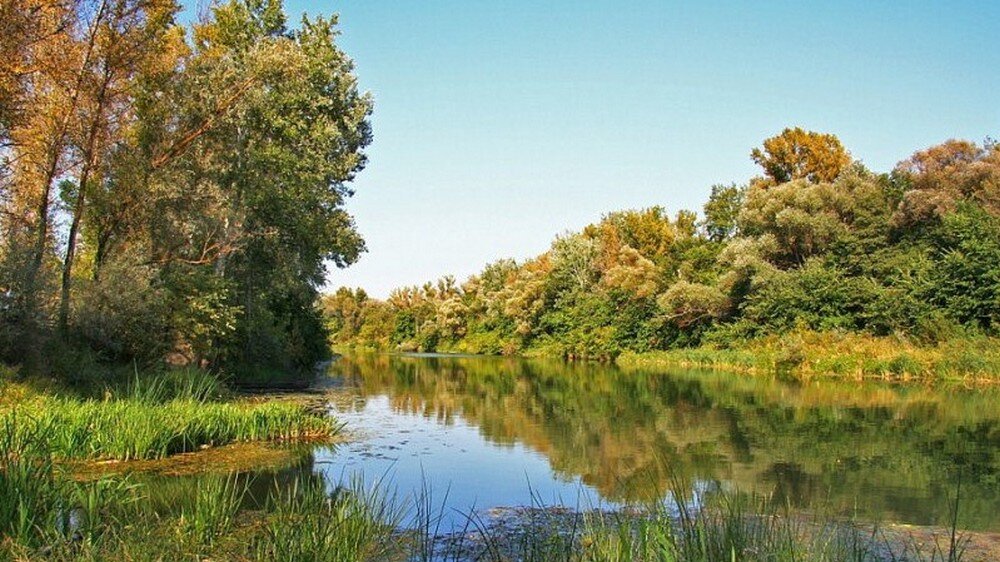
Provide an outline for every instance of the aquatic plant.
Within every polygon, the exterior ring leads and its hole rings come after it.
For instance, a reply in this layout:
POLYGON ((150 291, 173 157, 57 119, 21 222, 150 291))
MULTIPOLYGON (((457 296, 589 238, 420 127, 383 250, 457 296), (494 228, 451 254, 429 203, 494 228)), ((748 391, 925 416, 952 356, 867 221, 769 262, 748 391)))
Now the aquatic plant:
POLYGON ((29 547, 44 545, 50 548, 62 542, 70 541, 77 545, 93 545, 126 514, 137 499, 136 489, 123 478, 103 478, 87 482, 76 482, 55 464, 47 446, 52 426, 26 424, 24 418, 11 415, 0 419, 0 536, 17 545, 29 547))
POLYGON ((194 500, 191 505, 181 511, 178 529, 184 541, 192 541, 198 545, 211 546, 217 538, 229 532, 233 526, 237 515, 247 494, 249 483, 234 475, 201 478, 197 483, 194 500))
POLYGON ((37 544, 41 539, 42 529, 54 527, 54 523, 62 502, 63 484, 56 476, 52 458, 44 451, 45 427, 35 426, 28 430, 21 428, 22 420, 14 415, 0 419, 0 536, 21 544, 37 544))
POLYGON ((141 376, 137 371, 133 379, 121 389, 110 389, 111 394, 124 399, 129 399, 152 404, 164 403, 173 400, 186 400, 204 403, 228 393, 225 385, 219 376, 206 370, 190 368, 168 370, 153 376, 141 376))
MULTIPOLYGON (((308 412, 299 405, 282 402, 255 404, 231 403, 207 403, 189 399, 178 399, 155 404, 144 400, 99 400, 47 399, 0 413, 0 418, 19 416, 23 421, 15 427, 19 431, 34 432, 46 427, 46 442, 51 453, 58 458, 98 458, 124 460, 161 458, 172 454, 193 451, 207 445, 220 445, 234 442, 268 440, 287 440, 329 437, 337 431, 336 425, 329 418, 308 412)), ((15 429, 14 425, 6 424, 0 428, 15 429)))
POLYGON ((1000 380, 1000 352, 995 338, 967 337, 939 342, 933 345, 919 345, 904 338, 872 336, 833 332, 797 331, 779 336, 771 336, 721 347, 707 346, 640 353, 625 353, 616 360, 622 367, 643 369, 681 367, 707 368, 748 374, 779 375, 795 379, 826 377, 853 380, 870 379, 900 381, 957 380, 979 383, 995 383, 1000 380))
MULTIPOLYGON (((924 545, 911 538, 884 532, 875 524, 841 521, 792 512, 764 497, 723 491, 703 505, 694 507, 679 501, 673 506, 662 504, 635 506, 611 512, 597 510, 571 512, 539 506, 529 510, 517 522, 498 525, 485 524, 474 514, 469 515, 475 526, 475 533, 462 532, 457 541, 449 540, 442 558, 456 562, 475 560, 491 562, 800 562, 883 562, 905 560, 924 562, 960 562, 965 554, 961 546, 924 545)), ((676 498, 684 497, 681 491, 671 494, 676 498)))
POLYGON ((275 503, 273 516, 269 517, 265 532, 256 544, 256 553, 259 559, 280 562, 357 562, 382 560, 399 549, 394 539, 403 516, 398 504, 378 486, 364 487, 359 481, 343 488, 339 487, 331 494, 327 491, 324 479, 300 479, 275 503))

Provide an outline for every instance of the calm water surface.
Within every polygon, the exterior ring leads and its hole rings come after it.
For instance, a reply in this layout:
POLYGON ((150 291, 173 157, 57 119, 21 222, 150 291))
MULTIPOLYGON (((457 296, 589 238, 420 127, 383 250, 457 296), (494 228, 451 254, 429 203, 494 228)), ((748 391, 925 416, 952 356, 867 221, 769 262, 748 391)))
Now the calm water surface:
POLYGON ((1000 531, 1000 402, 995 392, 847 383, 794 384, 714 373, 625 371, 611 366, 500 358, 387 355, 345 356, 334 363, 323 383, 336 390, 330 410, 357 438, 348 444, 315 450, 308 469, 325 474, 333 483, 353 477, 390 482, 401 497, 427 487, 453 511, 536 504, 596 507, 662 499, 674 480, 685 481, 691 490, 732 489, 770 494, 794 506, 915 524, 945 524, 959 481, 961 485, 960 526, 971 529, 1000 531))
MULTIPOLYGON (((706 372, 672 371, 626 371, 611 366, 502 358, 389 355, 365 355, 339 358, 319 384, 328 390, 330 412, 345 424, 353 439, 349 443, 300 450, 298 463, 280 470, 245 474, 251 481, 250 507, 305 475, 324 477, 331 487, 355 479, 378 482, 404 502, 429 489, 436 507, 444 506, 442 532, 467 523, 466 513, 488 514, 492 508, 530 506, 615 507, 632 502, 663 501, 666 490, 681 488, 686 503, 695 505, 718 490, 765 493, 798 509, 921 525, 948 525, 951 504, 961 482, 959 526, 971 530, 1000 531, 1000 397, 997 392, 852 383, 791 383, 706 372)), ((203 477, 152 477, 151 497, 173 510, 195 496, 193 487, 203 477)))

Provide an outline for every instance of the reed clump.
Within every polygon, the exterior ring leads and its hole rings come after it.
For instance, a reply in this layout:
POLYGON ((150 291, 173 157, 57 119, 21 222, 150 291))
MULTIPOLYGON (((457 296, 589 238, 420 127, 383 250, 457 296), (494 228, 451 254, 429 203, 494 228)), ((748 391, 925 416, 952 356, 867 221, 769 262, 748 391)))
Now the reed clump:
POLYGON ((367 487, 358 482, 345 487, 337 487, 331 494, 324 479, 299 479, 287 491, 280 493, 262 533, 254 543, 256 559, 280 562, 348 562, 392 559, 403 554, 396 539, 403 512, 401 505, 377 486, 367 487))
POLYGON ((339 428, 331 418, 308 410, 301 405, 286 401, 250 402, 233 399, 223 383, 213 374, 191 369, 135 378, 127 383, 105 389, 99 398, 39 393, 0 408, 0 439, 12 439, 24 444, 40 442, 33 436, 44 435, 45 452, 57 460, 74 459, 140 460, 159 459, 175 454, 196 451, 205 447, 242 442, 261 441, 323 439, 333 436, 339 428))
MULTIPOLYGON (((420 559, 428 562, 435 560, 501 562, 841 562, 895 562, 905 560, 913 562, 960 562, 964 558, 966 541, 960 537, 929 545, 902 536, 884 532, 876 526, 793 512, 763 496, 741 494, 734 491, 716 493, 699 505, 681 502, 641 506, 612 511, 597 510, 566 513, 564 509, 533 508, 518 523, 493 526, 473 518, 472 531, 463 530, 458 541, 451 541, 434 556, 423 555, 420 559)), ((670 494, 675 498, 685 497, 683 489, 670 494)))
POLYGON ((48 448, 55 457, 65 459, 97 459, 138 460, 162 458, 173 454, 194 451, 203 447, 239 442, 267 440, 293 440, 330 437, 337 430, 331 420, 308 412, 298 405, 287 403, 244 404, 240 403, 210 403, 179 399, 157 404, 131 399, 81 400, 56 398, 37 402, 0 414, 0 420, 16 416, 22 420, 16 429, 30 433, 43 432, 48 436, 48 448))

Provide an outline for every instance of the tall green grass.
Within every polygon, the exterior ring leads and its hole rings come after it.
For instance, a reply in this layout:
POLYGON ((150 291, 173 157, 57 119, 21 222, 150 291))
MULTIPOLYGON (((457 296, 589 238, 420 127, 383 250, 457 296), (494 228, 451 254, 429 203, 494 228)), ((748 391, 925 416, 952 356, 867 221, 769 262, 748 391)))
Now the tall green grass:
POLYGON ((6 537, 18 543, 34 544, 39 541, 42 529, 56 529, 64 494, 64 483, 56 477, 54 464, 41 445, 45 441, 40 429, 22 430, 18 418, 12 416, 0 421, 0 537, 6 537))
MULTIPOLYGON (((40 395, 0 410, 0 422, 15 416, 21 420, 19 424, 0 423, 0 431, 7 433, 14 429, 32 434, 44 432, 46 451, 60 459, 105 459, 132 460, 161 458, 177 453, 194 451, 205 446, 222 445, 235 442, 321 438, 333 435, 339 429, 330 418, 310 412, 300 405, 286 402, 252 403, 223 400, 229 392, 215 375, 194 369, 171 371, 154 376, 136 376, 128 383, 105 389, 103 398, 83 399, 65 396, 40 395)), ((11 436, 28 442, 25 436, 11 436)))
POLYGON ((675 505, 636 506, 614 512, 550 510, 539 504, 525 520, 514 526, 480 520, 472 513, 465 528, 444 537, 439 529, 448 494, 436 513, 428 485, 412 507, 386 493, 387 485, 332 487, 318 475, 302 476, 263 505, 248 506, 246 480, 235 476, 206 478, 195 487, 193 497, 178 510, 158 505, 141 487, 121 478, 106 478, 94 482, 76 483, 58 458, 156 458, 210 444, 247 440, 302 437, 332 431, 331 421, 289 403, 247 404, 213 401, 220 391, 211 381, 141 383, 99 401, 46 397, 0 413, 0 560, 179 560, 188 559, 359 562, 389 560, 515 562, 879 562, 884 561, 961 562, 963 550, 955 518, 949 543, 928 546, 880 532, 871 525, 837 521, 795 513, 766 499, 732 492, 710 493, 694 508, 680 499, 689 496, 690 484, 674 483, 675 505), (401 524, 413 510, 417 529, 405 530, 401 524))
POLYGON ((331 419, 310 413, 298 405, 280 402, 259 404, 209 403, 186 399, 177 399, 158 404, 140 400, 100 400, 48 399, 0 414, 0 420, 18 415, 23 420, 17 427, 20 431, 43 432, 48 436, 47 445, 52 454, 60 458, 75 459, 108 459, 129 460, 162 458, 173 454, 198 450, 202 446, 264 440, 288 440, 330 436, 337 430, 331 419))
POLYGON ((400 528, 407 506, 386 493, 383 486, 366 487, 355 484, 329 492, 328 482, 315 475, 299 478, 265 505, 239 516, 247 485, 233 476, 209 480, 198 488, 192 505, 176 518, 150 511, 150 507, 122 507, 122 502, 142 502, 113 484, 89 489, 95 499, 91 508, 83 498, 52 492, 54 498, 70 497, 50 503, 59 507, 53 520, 36 516, 29 531, 12 535, 8 526, 0 543, 0 559, 91 560, 259 560, 297 562, 449 561, 454 562, 765 562, 961 562, 964 553, 960 545, 927 546, 879 532, 875 527, 789 513, 764 498, 724 492, 697 508, 677 503, 677 510, 660 505, 609 512, 597 511, 571 512, 536 507, 519 525, 496 525, 469 515, 470 524, 453 535, 440 536, 431 516, 427 525, 409 531, 400 528), (67 506, 74 514, 94 509, 96 526, 76 520, 67 528, 61 518, 67 506))
POLYGON ((567 515, 558 510, 534 509, 520 524, 495 526, 476 521, 474 533, 463 532, 459 543, 451 542, 441 559, 457 562, 472 560, 487 562, 864 562, 960 562, 964 554, 963 543, 923 545, 901 536, 884 533, 875 525, 837 521, 793 513, 773 504, 768 498, 731 492, 718 494, 711 502, 696 509, 678 502, 671 510, 665 504, 610 511, 577 512, 567 515))
POLYGON ((332 495, 327 492, 323 479, 306 479, 299 481, 280 497, 263 533, 255 544, 256 559, 280 562, 354 562, 385 560, 394 554, 400 554, 399 545, 393 540, 403 516, 399 504, 377 487, 366 488, 360 484, 337 488, 332 495))
POLYGON ((222 477, 218 476, 200 479, 196 487, 194 500, 190 506, 181 510, 179 529, 183 540, 193 543, 197 546, 212 546, 217 538, 231 532, 235 524, 236 517, 247 495, 248 483, 234 475, 222 477))
POLYGON ((188 368, 167 371, 154 376, 141 376, 136 372, 134 378, 124 385, 108 389, 108 393, 118 398, 129 399, 152 404, 163 403, 174 400, 184 400, 204 403, 228 395, 228 390, 218 375, 199 369, 188 368))
POLYGON ((137 498, 136 490, 125 478, 105 478, 87 482, 75 482, 55 464, 47 448, 49 428, 30 425, 25 430, 20 427, 24 420, 11 415, 0 421, 0 539, 25 547, 53 546, 69 541, 79 546, 92 546, 101 540, 106 531, 127 515, 137 498))

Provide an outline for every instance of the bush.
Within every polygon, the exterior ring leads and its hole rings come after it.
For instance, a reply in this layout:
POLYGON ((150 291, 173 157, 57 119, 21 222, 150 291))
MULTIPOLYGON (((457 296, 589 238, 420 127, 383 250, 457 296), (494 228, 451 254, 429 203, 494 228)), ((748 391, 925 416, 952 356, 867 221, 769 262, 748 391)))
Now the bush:
POLYGON ((149 361, 162 357, 170 348, 173 342, 169 329, 167 297, 157 285, 157 272, 151 268, 113 262, 102 268, 101 277, 97 280, 81 284, 71 316, 71 328, 76 336, 90 347, 108 359, 149 361))

